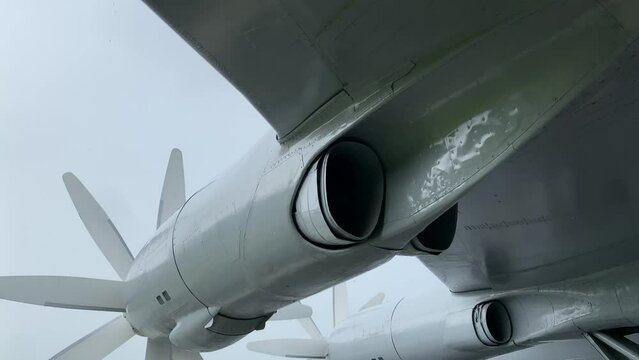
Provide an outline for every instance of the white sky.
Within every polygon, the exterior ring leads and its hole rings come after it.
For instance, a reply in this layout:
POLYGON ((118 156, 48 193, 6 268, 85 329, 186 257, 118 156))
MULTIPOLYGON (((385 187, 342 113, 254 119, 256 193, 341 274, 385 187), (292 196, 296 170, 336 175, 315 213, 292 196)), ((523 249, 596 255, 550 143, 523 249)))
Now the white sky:
MULTIPOLYGON (((153 231, 163 176, 171 147, 180 147, 184 153, 187 192, 192 193, 241 156, 268 128, 266 123, 244 98, 140 1, 70 0, 60 1, 0 0, 0 275, 58 275, 118 279, 86 232, 62 184, 61 175, 68 170, 76 173, 110 215, 135 255, 153 231)), ((27 359, 48 358, 86 334, 113 318, 114 314, 47 308, 0 301, 0 358, 27 359)), ((354 281, 350 290, 352 307, 359 307, 383 288, 401 296, 424 290, 433 277, 414 259, 401 259, 354 281)), ((248 340, 283 337, 301 337, 306 336, 295 322, 268 324, 267 330, 250 336, 248 340)), ((326 292, 305 301, 316 308, 316 320, 326 335, 331 330, 330 295, 326 292)), ((247 352, 244 341, 221 352, 205 355, 205 359, 264 359, 269 357, 247 352)), ((145 340, 137 337, 111 355, 108 359, 144 359, 145 340)))

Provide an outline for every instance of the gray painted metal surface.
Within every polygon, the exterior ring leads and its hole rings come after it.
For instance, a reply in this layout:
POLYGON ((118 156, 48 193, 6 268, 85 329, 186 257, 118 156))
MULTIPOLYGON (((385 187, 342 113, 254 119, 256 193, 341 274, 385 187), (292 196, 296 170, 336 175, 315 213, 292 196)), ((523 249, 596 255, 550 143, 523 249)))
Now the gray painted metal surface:
POLYGON ((547 124, 536 138, 518 148, 510 159, 498 167, 460 200, 457 235, 450 249, 438 257, 425 255, 420 259, 455 292, 491 288, 497 290, 517 288, 562 280, 638 260, 639 248, 637 227, 639 196, 635 185, 639 179, 639 169, 633 160, 637 153, 634 136, 639 130, 637 121, 639 94, 638 69, 639 43, 634 43, 630 49, 551 122, 547 124))
MULTIPOLYGON (((481 291, 463 294, 445 293, 432 293, 366 308, 340 321, 333 332, 324 338, 314 338, 314 344, 327 344, 328 349, 321 357, 333 360, 364 359, 407 360, 434 359, 485 359, 497 357, 507 359, 545 358, 552 359, 581 358, 598 359, 597 348, 584 347, 583 335, 618 355, 610 359, 635 359, 639 345, 619 333, 599 331, 603 329, 625 329, 626 335, 639 325, 639 310, 627 301, 639 297, 639 279, 636 275, 639 268, 639 262, 592 275, 537 287, 503 292, 481 291), (483 313, 486 304, 498 304, 501 315, 497 318, 494 313, 478 316, 477 308, 483 313), (489 338, 495 334, 504 341, 494 341, 489 338), (541 346, 539 351, 525 351, 541 346)), ((296 339, 257 341, 249 345, 249 349, 258 352, 288 357, 319 356, 314 347, 305 347, 296 339)))

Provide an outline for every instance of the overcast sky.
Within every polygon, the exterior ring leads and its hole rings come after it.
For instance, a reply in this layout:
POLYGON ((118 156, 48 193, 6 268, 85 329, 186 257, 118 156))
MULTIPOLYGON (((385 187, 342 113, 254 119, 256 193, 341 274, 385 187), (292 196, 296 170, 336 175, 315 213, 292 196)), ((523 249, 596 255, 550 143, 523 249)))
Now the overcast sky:
MULTIPOLYGON (((172 147, 179 147, 184 153, 187 193, 193 193, 236 160, 268 129, 267 124, 243 97, 139 0, 68 0, 62 1, 0 0, 0 275, 57 275, 117 279, 116 275, 86 232, 62 184, 61 174, 71 170, 83 181, 114 221, 134 254, 138 252, 154 230, 160 190, 168 156, 172 147)), ((38 307, 0 300, 0 359, 46 359, 113 318, 114 314, 38 307)), ((357 308, 383 289, 391 300, 423 293, 446 293, 446 289, 415 259, 401 258, 351 281, 349 287, 351 308, 357 308)), ((306 336, 296 322, 268 324, 266 329, 229 348, 216 353, 203 355, 207 359, 269 359, 245 350, 245 342, 257 339, 306 336)), ((325 335, 331 331, 330 293, 325 292, 304 301, 315 308, 314 318, 325 335)), ((111 355, 108 359, 144 359, 144 338, 136 337, 111 355)))

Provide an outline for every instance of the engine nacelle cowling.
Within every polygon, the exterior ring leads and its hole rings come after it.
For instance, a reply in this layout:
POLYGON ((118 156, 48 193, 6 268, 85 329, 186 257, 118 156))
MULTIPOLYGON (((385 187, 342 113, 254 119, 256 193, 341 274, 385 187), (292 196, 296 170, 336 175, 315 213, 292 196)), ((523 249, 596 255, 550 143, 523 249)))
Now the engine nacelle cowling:
POLYGON ((295 221, 301 233, 310 241, 321 246, 338 247, 351 245, 367 239, 375 229, 381 214, 384 194, 384 173, 379 159, 372 149, 360 143, 345 141, 334 145, 315 161, 306 175, 296 197, 294 213, 295 221))
POLYGON ((473 298, 452 297, 448 296, 425 303, 423 298, 407 300, 403 300, 396 304, 389 304, 366 310, 351 317, 334 332, 328 340, 330 358, 334 360, 361 359, 410 360, 434 359, 467 360, 487 357, 506 352, 511 341, 513 332, 510 315, 505 305, 496 299, 473 304, 473 298))
POLYGON ((425 354, 431 354, 433 359, 473 359, 480 358, 479 354, 498 352, 511 341, 513 331, 510 314, 502 302, 495 300, 485 301, 473 304, 473 298, 453 297, 446 297, 438 301, 433 301, 432 306, 424 308, 424 303, 408 301, 399 304, 394 314, 392 332, 398 354, 404 360, 415 360, 422 359, 425 354))

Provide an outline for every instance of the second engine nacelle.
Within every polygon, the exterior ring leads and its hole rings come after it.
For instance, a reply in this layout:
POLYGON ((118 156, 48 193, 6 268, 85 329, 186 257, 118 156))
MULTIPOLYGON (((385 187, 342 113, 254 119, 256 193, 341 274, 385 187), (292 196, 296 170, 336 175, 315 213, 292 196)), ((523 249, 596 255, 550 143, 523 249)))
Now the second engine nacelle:
POLYGON ((475 359, 482 358, 481 354, 493 354, 511 341, 513 330, 510 314, 505 306, 499 300, 493 300, 472 304, 472 298, 454 297, 447 297, 444 302, 433 302, 433 306, 424 312, 424 304, 418 302, 408 301, 399 304, 394 314, 393 321, 393 337, 399 356, 404 360, 416 360, 424 358, 424 354, 429 354, 432 359, 475 359))
POLYGON ((352 245, 368 238, 376 227, 381 213, 384 194, 384 175, 381 163, 374 151, 367 146, 356 142, 344 141, 334 145, 316 160, 305 177, 297 195, 294 212, 295 221, 300 231, 306 239, 320 246, 336 247, 352 245))
POLYGON ((361 359, 410 360, 466 360, 487 358, 509 351, 513 332, 510 315, 505 305, 496 299, 477 303, 471 298, 447 296, 440 299, 427 299, 421 298, 401 301, 396 304, 389 304, 365 310, 351 317, 334 332, 328 340, 330 358, 334 360, 361 359))

